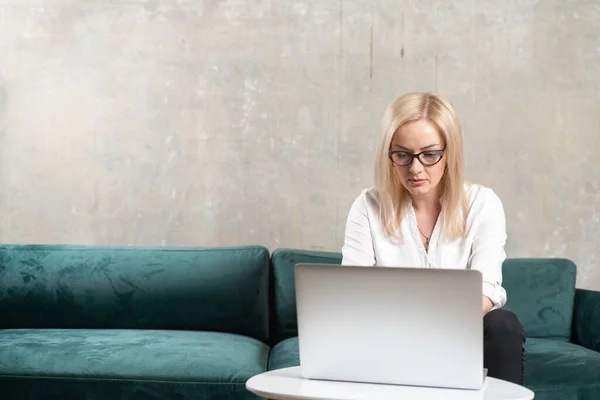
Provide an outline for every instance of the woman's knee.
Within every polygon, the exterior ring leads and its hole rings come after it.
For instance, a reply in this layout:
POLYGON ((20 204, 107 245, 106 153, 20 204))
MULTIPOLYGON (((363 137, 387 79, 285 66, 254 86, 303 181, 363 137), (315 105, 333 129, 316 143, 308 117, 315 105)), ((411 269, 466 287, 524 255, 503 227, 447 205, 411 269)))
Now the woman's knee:
POLYGON ((486 314, 484 318, 484 331, 488 334, 497 335, 503 337, 509 336, 520 337, 524 337, 524 328, 516 315, 511 311, 500 309, 496 309, 486 314))

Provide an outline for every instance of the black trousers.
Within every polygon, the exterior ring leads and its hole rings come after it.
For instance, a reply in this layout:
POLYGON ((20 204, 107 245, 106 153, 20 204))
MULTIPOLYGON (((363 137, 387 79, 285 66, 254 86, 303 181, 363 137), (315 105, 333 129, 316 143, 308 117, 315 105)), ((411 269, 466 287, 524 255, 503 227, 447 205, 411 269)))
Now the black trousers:
POLYGON ((524 350, 525 340, 524 329, 520 322, 514 313, 501 309, 497 309, 487 313, 484 317, 484 367, 488 369, 488 376, 523 385, 524 375, 524 350))

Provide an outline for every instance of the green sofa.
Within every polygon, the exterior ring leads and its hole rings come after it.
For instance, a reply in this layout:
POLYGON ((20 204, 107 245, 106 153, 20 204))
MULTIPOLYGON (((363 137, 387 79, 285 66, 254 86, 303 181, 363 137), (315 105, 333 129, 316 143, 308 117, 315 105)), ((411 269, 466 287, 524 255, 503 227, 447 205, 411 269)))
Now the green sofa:
MULTIPOLYGON (((2 399, 202 399, 257 399, 244 386, 248 378, 266 370, 299 365, 293 269, 297 262, 341 263, 340 253, 277 249, 271 254, 262 246, 189 248, 30 245, 0 245, 0 395, 2 399)), ((575 288, 576 267, 571 261, 560 259, 508 259, 504 266, 504 283, 510 297, 506 307, 518 315, 526 330, 525 385, 536 392, 536 400, 600 399, 600 293, 575 288)))

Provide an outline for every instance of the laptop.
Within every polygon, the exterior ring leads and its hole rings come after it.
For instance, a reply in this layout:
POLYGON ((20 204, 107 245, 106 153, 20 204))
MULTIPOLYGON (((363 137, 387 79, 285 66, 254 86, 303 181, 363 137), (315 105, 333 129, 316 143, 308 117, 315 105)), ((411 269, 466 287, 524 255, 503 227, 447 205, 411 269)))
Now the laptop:
POLYGON ((300 263, 295 266, 296 301, 301 375, 305 378, 312 379, 479 390, 483 387, 487 371, 483 367, 482 277, 480 271, 464 269, 437 269, 348 266, 321 264, 300 263))

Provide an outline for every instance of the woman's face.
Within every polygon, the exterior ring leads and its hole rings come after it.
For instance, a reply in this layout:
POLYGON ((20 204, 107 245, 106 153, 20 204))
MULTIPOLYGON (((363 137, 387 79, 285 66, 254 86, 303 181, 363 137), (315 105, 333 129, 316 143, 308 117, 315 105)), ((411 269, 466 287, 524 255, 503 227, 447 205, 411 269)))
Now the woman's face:
POLYGON ((405 124, 394 134, 391 144, 392 158, 396 172, 399 176, 403 185, 413 197, 425 195, 436 189, 444 174, 446 163, 446 155, 438 153, 445 148, 445 142, 443 136, 433 124, 427 120, 423 119, 418 121, 405 124), (411 156, 420 153, 419 159, 411 156))

